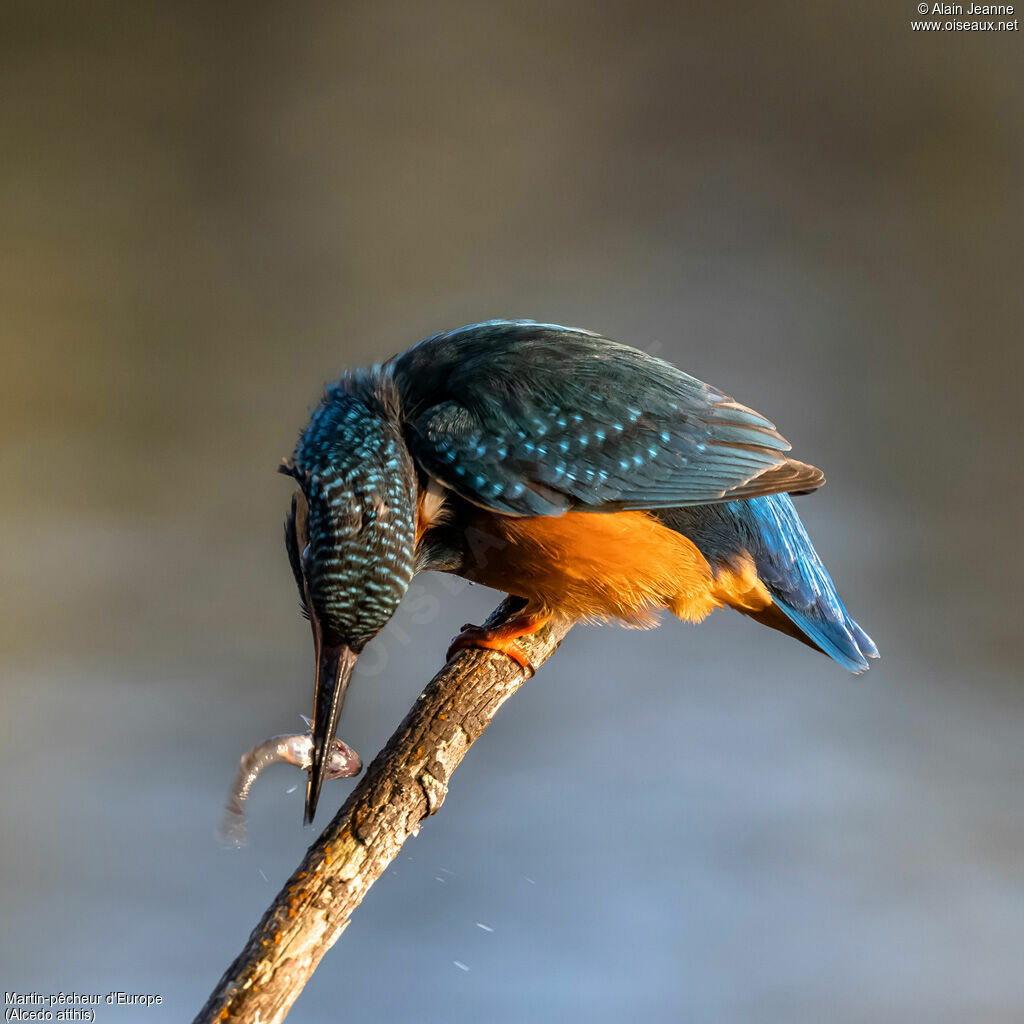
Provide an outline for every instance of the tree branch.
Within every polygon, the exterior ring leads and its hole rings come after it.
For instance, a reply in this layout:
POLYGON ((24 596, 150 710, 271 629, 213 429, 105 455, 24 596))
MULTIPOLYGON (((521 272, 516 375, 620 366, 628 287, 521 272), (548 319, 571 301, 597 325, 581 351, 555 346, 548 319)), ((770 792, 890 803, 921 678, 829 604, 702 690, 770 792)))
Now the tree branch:
MULTIPOLYGON (((227 1022, 272 1024, 282 1021, 321 960, 349 924, 350 916, 411 835, 416 835, 424 818, 437 812, 446 796, 449 777, 504 703, 526 679, 523 670, 507 656, 483 650, 465 650, 434 676, 351 794, 272 903, 241 952, 223 976, 193 1024, 227 1022)), ((557 618, 537 633, 518 641, 535 666, 540 666, 557 648, 571 624, 557 618)), ((509 598, 491 615, 487 626, 495 626, 512 617, 521 602, 509 598)))

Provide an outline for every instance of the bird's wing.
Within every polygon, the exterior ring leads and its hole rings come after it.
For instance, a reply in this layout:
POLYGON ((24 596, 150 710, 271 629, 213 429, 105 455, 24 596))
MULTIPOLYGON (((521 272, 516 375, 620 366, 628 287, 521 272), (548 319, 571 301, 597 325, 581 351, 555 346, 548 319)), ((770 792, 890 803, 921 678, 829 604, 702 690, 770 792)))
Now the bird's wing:
POLYGON ((663 361, 591 333, 524 321, 492 321, 433 336, 386 364, 400 391, 409 448, 424 470, 469 501, 508 515, 556 515, 570 507, 601 509, 643 509, 712 503, 773 493, 810 491, 825 482, 819 469, 787 458, 788 445, 768 419, 663 361))

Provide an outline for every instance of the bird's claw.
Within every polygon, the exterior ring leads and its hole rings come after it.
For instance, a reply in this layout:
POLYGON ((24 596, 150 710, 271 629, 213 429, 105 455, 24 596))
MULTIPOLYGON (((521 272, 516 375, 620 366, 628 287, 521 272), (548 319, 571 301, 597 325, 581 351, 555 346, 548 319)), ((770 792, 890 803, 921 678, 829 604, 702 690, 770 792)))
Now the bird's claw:
POLYGON ((497 651, 504 654, 519 665, 531 678, 535 673, 535 669, 529 658, 515 640, 504 635, 500 629, 492 630, 471 624, 464 624, 460 633, 454 637, 446 655, 446 660, 450 661, 459 651, 472 648, 497 651))

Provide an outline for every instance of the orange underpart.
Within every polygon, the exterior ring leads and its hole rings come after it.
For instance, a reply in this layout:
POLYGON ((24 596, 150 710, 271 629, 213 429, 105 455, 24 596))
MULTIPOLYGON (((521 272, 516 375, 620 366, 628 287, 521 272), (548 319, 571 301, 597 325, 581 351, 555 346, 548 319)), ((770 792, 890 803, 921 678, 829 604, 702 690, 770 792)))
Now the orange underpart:
POLYGON ((738 555, 730 567, 720 569, 716 572, 713 592, 716 600, 746 614, 760 613, 773 604, 771 597, 763 583, 757 575, 753 560, 746 552, 738 555))
MULTIPOLYGON (((727 606, 782 631, 790 631, 759 576, 750 554, 738 547, 730 563, 713 568, 691 539, 671 529, 647 511, 604 513, 570 511, 558 517, 506 517, 480 509, 466 528, 466 560, 462 574, 472 580, 526 599, 529 613, 557 614, 583 621, 618 620, 626 625, 647 628, 654 626, 663 608, 685 621, 699 622, 716 608, 727 606)), ((486 646, 502 650, 519 661, 511 647, 494 645, 515 637, 507 635, 463 646, 486 646)))
POLYGON ((570 511, 559 517, 504 517, 481 510, 467 529, 467 562, 463 575, 488 586, 527 598, 532 606, 556 611, 574 619, 593 620, 618 619, 629 625, 645 627, 656 625, 659 610, 669 608, 681 618, 698 621, 720 604, 713 595, 714 579, 710 566, 694 543, 644 511, 601 513, 570 511))

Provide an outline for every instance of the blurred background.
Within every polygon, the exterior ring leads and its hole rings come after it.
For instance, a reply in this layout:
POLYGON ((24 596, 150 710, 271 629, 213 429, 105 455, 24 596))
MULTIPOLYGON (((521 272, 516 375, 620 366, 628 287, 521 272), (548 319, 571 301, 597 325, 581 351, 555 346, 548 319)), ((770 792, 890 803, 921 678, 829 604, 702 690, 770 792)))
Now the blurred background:
MULTIPOLYGON (((454 779, 446 805, 376 886, 289 1018, 440 1021, 935 1022, 1024 1020, 1024 700, 1019 663, 1022 204, 1021 35, 912 33, 915 4, 422 3, 6 3, 0 8, 0 460, 2 496, 0 960, 4 989, 159 992, 161 1007, 102 1011, 99 1020, 184 1021, 195 1013, 307 846, 299 772, 274 768, 255 788, 248 848, 223 850, 214 832, 241 751, 270 734, 297 730, 312 701, 312 651, 281 541, 290 483, 274 474, 324 385, 348 366, 379 360, 437 330, 503 315, 588 327, 668 358, 777 420, 799 457, 824 467, 831 484, 798 506, 849 607, 878 643, 884 659, 859 679, 787 639, 723 611, 698 630, 673 621, 654 633, 582 628, 504 710, 454 779)), ((482 619, 498 595, 443 578, 420 577, 395 621, 362 658, 340 731, 368 760, 393 730, 463 622, 482 619)), ((351 788, 340 781, 324 792, 322 821, 351 788)))

